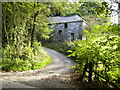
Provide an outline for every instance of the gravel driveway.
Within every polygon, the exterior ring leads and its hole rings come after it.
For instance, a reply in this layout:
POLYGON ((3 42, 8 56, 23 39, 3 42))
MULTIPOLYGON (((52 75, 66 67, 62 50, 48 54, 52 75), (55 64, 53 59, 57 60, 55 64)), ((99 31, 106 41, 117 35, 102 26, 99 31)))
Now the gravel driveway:
POLYGON ((60 53, 50 49, 46 48, 44 48, 48 55, 49 54, 51 56, 52 60, 52 62, 48 65, 47 66, 40 69, 30 71, 14 72, 0 72, 0 74, 2 77, 2 88, 72 88, 76 87, 74 83, 74 82, 71 81, 73 77, 72 76, 75 70, 76 69, 71 68, 71 66, 76 65, 72 60, 68 58, 64 55, 60 53))

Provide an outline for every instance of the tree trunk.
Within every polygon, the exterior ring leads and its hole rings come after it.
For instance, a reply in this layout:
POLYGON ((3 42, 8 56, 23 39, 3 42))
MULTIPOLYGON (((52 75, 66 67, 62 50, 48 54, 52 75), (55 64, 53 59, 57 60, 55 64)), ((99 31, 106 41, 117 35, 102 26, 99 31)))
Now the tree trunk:
MULTIPOLYGON (((34 37, 35 28, 36 16, 37 16, 35 12, 33 18, 33 27, 31 33, 31 47, 33 47, 34 37)), ((36 6, 36 2, 34 5, 34 9, 36 6)))
POLYGON ((6 24, 4 20, 4 24, 3 22, 4 26, 4 28, 7 40, 6 39, 8 46, 9 44, 9 38, 6 28, 6 24))
POLYGON ((31 32, 31 47, 33 47, 34 38, 35 26, 36 18, 34 14, 34 17, 33 28, 31 32))
MULTIPOLYGON (((35 27, 36 27, 35 23, 36 21, 36 17, 39 15, 40 11, 38 11, 34 13, 33 20, 33 27, 31 33, 31 47, 33 47, 34 39, 35 27)), ((36 6, 36 4, 38 4, 37 0, 35 4, 34 2, 34 9, 36 6)))
MULTIPOLYGON (((94 80, 95 80, 99 81, 99 77, 95 74, 94 73, 95 77, 94 80)), ((95 72, 96 70, 97 72, 98 62, 94 65, 96 65, 95 72)))

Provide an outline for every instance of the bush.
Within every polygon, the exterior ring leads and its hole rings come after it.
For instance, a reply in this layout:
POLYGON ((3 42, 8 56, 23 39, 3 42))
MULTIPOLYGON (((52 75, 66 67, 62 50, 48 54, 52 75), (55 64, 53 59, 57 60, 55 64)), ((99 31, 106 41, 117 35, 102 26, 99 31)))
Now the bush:
POLYGON ((117 83, 115 84, 119 85, 116 81, 118 78, 119 73, 118 75, 119 71, 120 73, 120 62, 118 58, 119 58, 119 40, 120 38, 117 36, 105 35, 107 36, 100 37, 96 39, 92 40, 78 41, 75 42, 76 46, 74 49, 74 51, 69 50, 68 52, 69 52, 73 53, 67 56, 71 57, 69 56, 75 56, 78 63, 79 72, 83 74, 85 67, 91 63, 92 63, 93 69, 92 67, 92 71, 94 71, 98 73, 98 74, 102 76, 102 77, 100 77, 95 74, 92 76, 95 76, 91 78, 94 80, 98 79, 96 80, 102 81, 107 80, 107 82, 117 83), (105 78, 102 78, 103 76, 105 78))
POLYGON ((67 55, 67 50, 69 50, 69 48, 67 44, 68 43, 46 43, 44 44, 43 42, 43 46, 47 47, 54 50, 64 54, 67 55))
POLYGON ((3 53, 2 57, 3 56, 0 60, 0 61, 2 64, 0 68, 5 71, 11 71, 9 70, 16 71, 21 71, 32 70, 37 69, 43 67, 51 62, 51 58, 49 57, 41 46, 41 43, 39 42, 35 42, 34 45, 34 47, 27 46, 23 47, 15 48, 15 46, 7 46, 4 48, 3 49, 3 53))

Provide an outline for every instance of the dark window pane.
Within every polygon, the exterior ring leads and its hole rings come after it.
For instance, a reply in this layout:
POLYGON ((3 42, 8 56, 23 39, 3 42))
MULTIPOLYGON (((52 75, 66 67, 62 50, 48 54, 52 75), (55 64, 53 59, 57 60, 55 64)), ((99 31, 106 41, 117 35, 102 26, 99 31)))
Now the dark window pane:
POLYGON ((65 28, 67 28, 67 23, 63 24, 65 25, 65 28))
POLYGON ((82 35, 81 36, 80 34, 79 39, 82 40, 82 35))
POLYGON ((58 34, 62 34, 62 30, 60 30, 59 29, 58 34))

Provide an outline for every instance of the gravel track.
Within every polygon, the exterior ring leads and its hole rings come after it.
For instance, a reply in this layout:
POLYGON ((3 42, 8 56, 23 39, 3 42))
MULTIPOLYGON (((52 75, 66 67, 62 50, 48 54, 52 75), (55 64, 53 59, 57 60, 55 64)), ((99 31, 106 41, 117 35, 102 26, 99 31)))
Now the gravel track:
POLYGON ((2 87, 5 88, 72 88, 77 87, 73 81, 72 83, 72 78, 73 78, 72 76, 75 71, 75 69, 71 68, 71 66, 76 65, 75 62, 68 58, 64 55, 60 53, 50 49, 46 48, 44 48, 48 55, 49 54, 51 56, 52 60, 52 62, 48 65, 47 66, 40 69, 28 71, 16 72, 0 72, 0 76, 2 76, 2 87))

